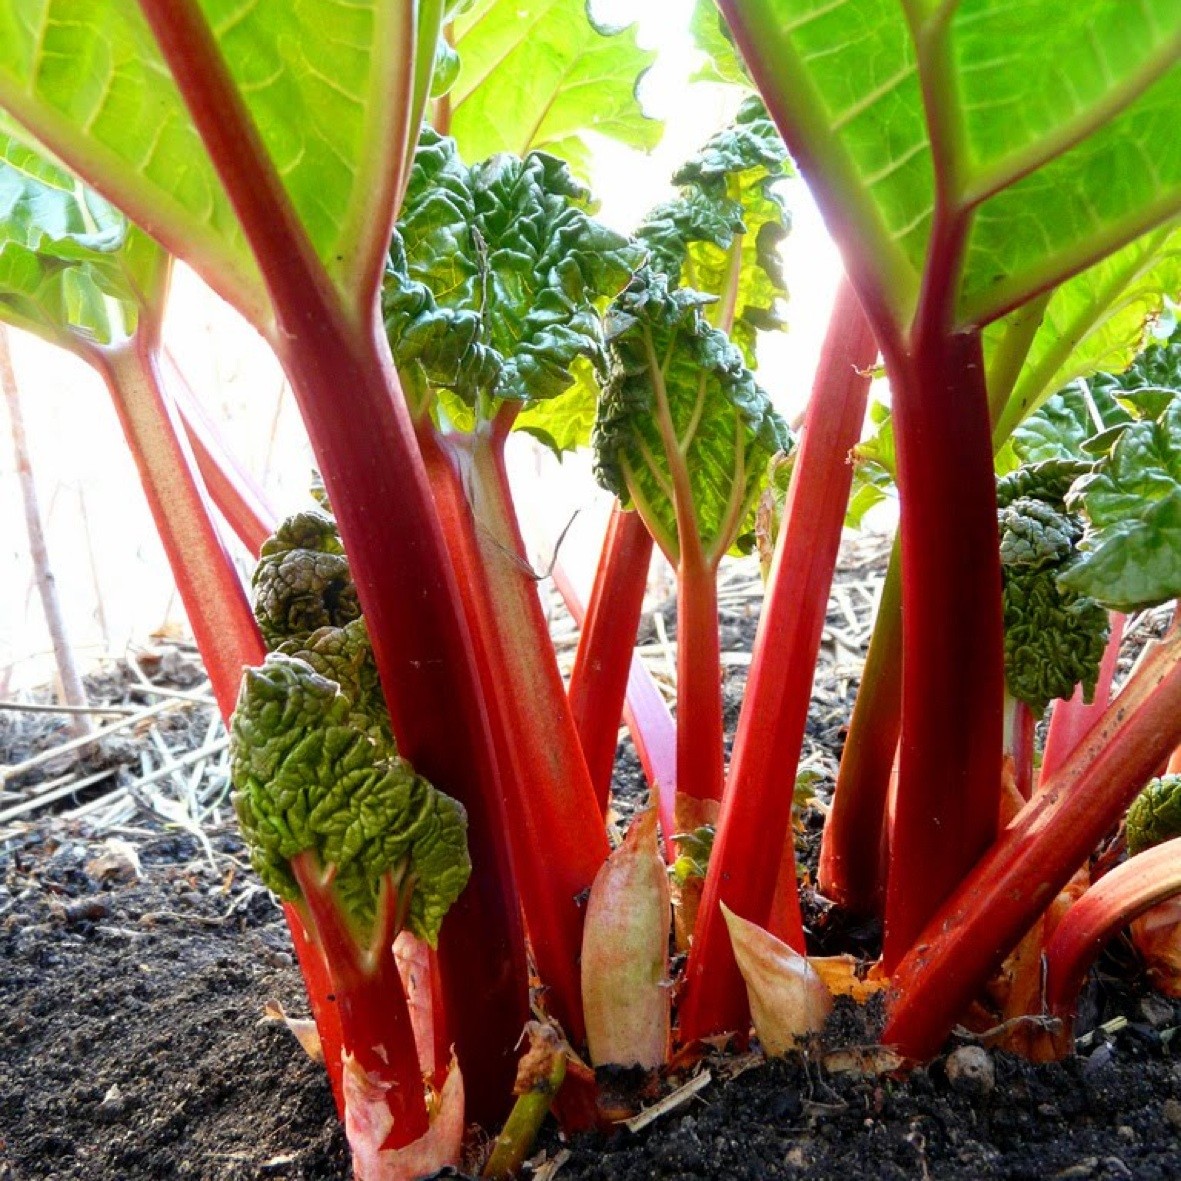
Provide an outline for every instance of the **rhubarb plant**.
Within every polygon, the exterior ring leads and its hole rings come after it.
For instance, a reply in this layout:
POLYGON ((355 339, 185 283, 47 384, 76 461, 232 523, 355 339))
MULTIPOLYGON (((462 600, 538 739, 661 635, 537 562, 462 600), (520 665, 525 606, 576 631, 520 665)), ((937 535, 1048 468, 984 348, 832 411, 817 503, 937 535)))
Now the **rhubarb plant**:
MULTIPOLYGON (((1031 708, 1095 687, 1107 700, 1115 657, 1106 612, 1157 603, 1177 594, 1181 406, 1160 345, 1130 378, 1094 379, 1123 371, 1180 287, 1181 160, 1171 135, 1181 91, 1181 14, 1170 0, 1087 0, 1065 14, 1048 0, 723 0, 697 9, 709 76, 760 93, 674 177, 676 191, 630 238, 600 224, 586 182, 594 132, 649 146, 659 129, 639 112, 632 94, 648 58, 630 33, 596 28, 577 0, 367 0, 237 9, 218 0, 24 0, 0 13, 0 307, 152 404, 151 433, 127 417, 170 553, 224 709, 249 664, 234 728, 234 777, 244 829, 265 882, 288 903, 359 1176, 413 1175, 455 1160, 458 1078, 466 1080, 467 1118, 490 1128, 507 1111, 517 1042, 530 1010, 525 933, 540 987, 532 999, 593 1054, 657 1066, 669 1048, 668 901, 648 815, 611 861, 604 813, 627 671, 653 541, 678 566, 677 753, 656 778, 665 839, 681 834, 679 869, 702 884, 683 990, 675 999, 681 1041, 749 1029, 752 997, 761 1028, 799 1030, 777 1016, 776 964, 820 1017, 800 918, 789 814, 813 670, 850 489, 851 459, 873 457, 878 486, 896 479, 902 525, 826 835, 820 882, 855 907, 884 900, 885 1039, 907 1059, 933 1053, 1181 740, 1181 632, 1150 649, 1111 705, 1075 733, 1034 787, 1031 769, 1016 800, 1002 793, 1006 687, 1031 708), (267 512, 238 494, 236 507, 226 511, 260 547, 256 627, 233 578, 158 373, 160 317, 171 255, 188 263, 259 330, 289 374, 324 482, 323 512, 303 512, 260 544, 267 512), (729 768, 723 736, 716 582, 719 562, 752 534, 755 504, 790 435, 753 377, 759 333, 781 323, 785 281, 776 263, 788 220, 775 184, 795 161, 814 194, 847 266, 780 509, 767 597, 729 768), (592 433, 600 479, 620 498, 568 698, 525 550, 504 464, 511 431, 528 432, 558 453, 585 446, 592 433), (394 939, 400 931, 439 941, 429 1004, 436 1065, 448 1037, 459 1062, 431 1121, 394 939), (868 389, 880 353, 892 391, 889 418, 859 447, 868 389)), ((1146 850, 1078 902, 1047 948, 1055 1009, 1068 1012, 1082 947, 1125 914, 1174 888, 1169 851, 1146 850)), ((220 503, 236 505, 231 450, 194 430, 198 461, 220 503)), ((572 1056, 541 1073, 523 1124, 534 1129, 555 1088, 594 1083, 572 1056)))

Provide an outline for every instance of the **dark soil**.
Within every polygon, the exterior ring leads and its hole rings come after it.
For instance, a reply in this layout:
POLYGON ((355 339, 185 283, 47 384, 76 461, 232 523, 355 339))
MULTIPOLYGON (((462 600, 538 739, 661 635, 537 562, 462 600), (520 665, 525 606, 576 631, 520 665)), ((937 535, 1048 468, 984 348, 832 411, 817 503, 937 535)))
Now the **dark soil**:
MULTIPOLYGON (((179 1177, 225 1181, 253 1178, 348 1178, 348 1155, 322 1070, 311 1063, 282 1024, 261 1020, 268 1000, 302 1016, 301 988, 282 914, 253 879, 236 835, 225 820, 206 827, 208 847, 145 813, 132 828, 95 832, 84 822, 43 816, 0 842, 0 1181, 131 1181, 179 1177)), ((545 1133, 531 1175, 570 1181, 737 1178, 1178 1178, 1181 1172, 1181 1007, 1145 990, 1129 949, 1119 944, 1103 959, 1085 998, 1078 1031, 1095 1030, 1071 1062, 1036 1067, 1001 1052, 985 1052, 996 1079, 951 1078, 946 1056, 903 1080, 834 1072, 819 1061, 765 1063, 756 1054, 709 1057, 668 1082, 669 1091, 706 1068, 714 1081, 639 1133, 620 1129, 567 1141, 552 1127, 545 1133)), ((874 927, 850 922, 815 896, 807 885, 856 678, 847 658, 867 629, 868 604, 846 602, 832 611, 804 756, 816 801, 802 810, 798 844, 814 951, 873 950, 874 927)), ((722 618, 728 651, 750 650, 758 596, 736 596, 722 618)), ((872 1045, 872 1016, 841 1003, 825 1045, 872 1045)), ((65 736, 6 731, 0 714, 0 761, 10 763, 65 736)), ((626 815, 642 791, 642 776, 626 744, 619 773, 620 811, 626 815)), ((744 676, 740 659, 731 664, 726 697, 733 725, 744 676)), ((136 771, 134 757, 120 744, 85 759, 107 758, 136 771)), ((205 727, 199 718, 188 723, 199 743, 205 727)))
POLYGON ((95 859, 120 863, 105 843, 47 827, 11 844, 0 864, 0 1173, 4 1181, 124 1181, 180 1177, 218 1181, 258 1178, 340 1179, 348 1176, 348 1155, 324 1077, 281 1024, 260 1024, 265 1002, 274 998, 298 1010, 301 985, 281 913, 245 866, 236 836, 214 836, 215 865, 191 836, 165 835, 137 842, 141 876, 123 862, 105 869, 95 859))

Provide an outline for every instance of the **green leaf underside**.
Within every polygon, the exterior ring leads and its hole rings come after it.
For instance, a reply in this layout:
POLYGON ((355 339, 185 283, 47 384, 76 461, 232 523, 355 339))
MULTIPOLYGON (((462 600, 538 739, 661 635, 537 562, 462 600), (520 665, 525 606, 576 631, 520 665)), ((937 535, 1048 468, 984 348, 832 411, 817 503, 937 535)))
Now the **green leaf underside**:
MULTIPOLYGON (((114 0, 16 0, 0 8, 0 104, 181 256, 190 260, 257 322, 267 315, 258 272, 235 216, 178 91, 136 5, 114 0)), ((370 0, 308 0, 295 6, 283 0, 203 0, 201 6, 297 215, 328 272, 347 284, 356 263, 356 244, 376 215, 372 202, 381 193, 377 172, 387 167, 388 77, 414 49, 404 45, 405 4, 370 0)))
POLYGON ((643 252, 587 215, 587 193, 558 158, 535 152, 523 159, 502 155, 469 169, 457 156, 454 141, 426 130, 420 145, 390 258, 382 306, 392 351, 412 403, 424 407, 435 390, 449 390, 469 407, 494 413, 493 403, 507 398, 531 406, 562 395, 571 402, 521 423, 562 443, 582 443, 591 381, 586 361, 602 362, 601 308, 624 284, 643 252))
MULTIPOLYGON (((1049 397, 1077 378, 1087 378, 1097 372, 1123 372, 1144 345, 1147 326, 1163 310, 1165 297, 1181 293, 1181 229, 1174 222, 1151 231, 1059 286, 1050 298, 1007 405, 1004 418, 1013 425, 1032 413, 1049 397)), ((1001 346, 1013 314, 992 325, 985 333, 986 356, 992 357, 1001 346)))
POLYGON ((453 38, 460 57, 460 72, 450 96, 452 115, 449 133, 455 136, 465 159, 477 160, 502 151, 521 156, 532 150, 543 150, 567 160, 577 175, 586 180, 589 155, 586 133, 593 132, 638 149, 652 149, 662 134, 661 123, 644 115, 634 93, 639 78, 655 59, 655 54, 638 48, 633 28, 600 32, 588 18, 586 0, 520 0, 516 3, 477 0, 453 23, 453 38))
POLYGON ((360 943, 370 941, 383 877, 390 876, 398 891, 397 905, 406 912, 406 926, 433 945, 444 916, 471 874, 466 844, 466 815, 460 804, 434 789, 388 746, 350 724, 353 705, 337 683, 320 675, 302 660, 272 653, 262 668, 247 670, 231 729, 231 770, 235 808, 256 869, 266 885, 286 899, 297 900, 301 895, 289 862, 299 854, 311 852, 322 868, 336 867, 331 890, 360 943))
POLYGON ((683 284, 717 299, 702 309, 709 323, 726 330, 753 369, 757 330, 783 329, 782 302, 787 293, 778 250, 790 227, 790 215, 774 188, 775 182, 793 174, 782 139, 758 98, 745 101, 734 123, 716 135, 672 177, 680 188, 679 197, 652 210, 636 234, 648 249, 650 266, 668 276, 672 284, 683 284))
POLYGON ((715 561, 732 546, 764 481, 771 457, 788 446, 788 431, 743 363, 741 352, 707 323, 699 310, 708 297, 685 288, 670 291, 666 279, 645 269, 611 307, 606 321, 610 368, 600 404, 594 439, 597 477, 604 486, 638 508, 655 538, 674 563, 688 540, 678 529, 692 529, 709 560, 715 561), (691 518, 679 521, 675 503, 673 464, 687 469, 691 518), (669 451, 660 428, 662 394, 677 446, 669 451))
POLYGON ((777 89, 816 165, 831 181, 901 323, 913 312, 929 243, 936 192, 932 142, 922 103, 922 81, 948 99, 938 146, 950 161, 951 211, 974 209, 959 292, 958 318, 962 324, 983 324, 1136 237, 1181 209, 1181 140, 1173 133, 1181 98, 1181 8, 1172 0, 1085 0, 1066 9, 1051 0, 998 4, 993 0, 963 0, 955 5, 919 0, 758 0, 743 5, 744 17, 777 67, 777 89), (906 11, 910 10, 926 49, 920 60, 906 11), (937 21, 951 12, 945 39, 937 36, 937 21))
POLYGON ((706 57, 706 62, 696 76, 696 80, 740 86, 746 89, 753 89, 753 84, 713 0, 696 0, 690 23, 690 33, 696 45, 706 57))
POLYGON ((134 332, 141 304, 157 300, 166 260, 159 247, 112 206, 24 142, 0 131, 0 318, 67 345, 71 339, 105 346, 134 332))
POLYGON ((1160 419, 1135 422, 1123 429, 1110 453, 1091 476, 1085 477, 1072 491, 1071 506, 1082 509, 1088 523, 1079 562, 1062 576, 1063 586, 1090 595, 1114 609, 1124 611, 1155 605, 1181 595, 1181 398, 1175 398, 1160 419))

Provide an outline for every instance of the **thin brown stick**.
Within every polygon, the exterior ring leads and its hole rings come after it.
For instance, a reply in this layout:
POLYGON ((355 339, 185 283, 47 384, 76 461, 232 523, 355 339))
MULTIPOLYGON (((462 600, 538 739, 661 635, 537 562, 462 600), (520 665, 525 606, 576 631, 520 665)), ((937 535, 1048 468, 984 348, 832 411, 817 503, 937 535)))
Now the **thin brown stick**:
POLYGON ((84 711, 87 699, 71 646, 49 557, 33 472, 17 382, 11 360, 7 329, 0 325, 0 380, 9 414, 17 475, 20 484, 32 563, 65 703, 79 712, 70 714, 69 728, 77 737, 85 736, 92 731, 92 722, 84 711))

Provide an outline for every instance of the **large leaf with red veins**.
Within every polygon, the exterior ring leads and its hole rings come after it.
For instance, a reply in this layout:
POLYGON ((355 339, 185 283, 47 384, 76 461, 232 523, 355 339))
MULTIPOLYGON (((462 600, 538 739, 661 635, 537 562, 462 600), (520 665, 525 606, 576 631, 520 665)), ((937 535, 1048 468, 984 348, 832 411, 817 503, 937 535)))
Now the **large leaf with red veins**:
MULTIPOLYGON (((191 262, 218 290, 261 326, 269 322, 269 309, 255 262, 222 185, 138 5, 124 0, 15 0, 0 6, 0 107, 179 256, 191 262)), ((442 0, 182 0, 200 9, 301 226, 330 278, 348 291, 374 251, 371 237, 393 206, 391 163, 401 155, 409 100, 416 56, 415 13, 423 36, 434 46, 442 0)))
POLYGON ((935 210, 967 230, 955 277, 955 318, 961 326, 985 324, 1181 212, 1181 141, 1174 132, 1181 103, 1181 6, 1173 0, 1084 0, 1066 7, 1051 0, 748 0, 719 0, 757 79, 847 253, 857 254, 861 277, 900 326, 913 316, 931 249, 935 210))

